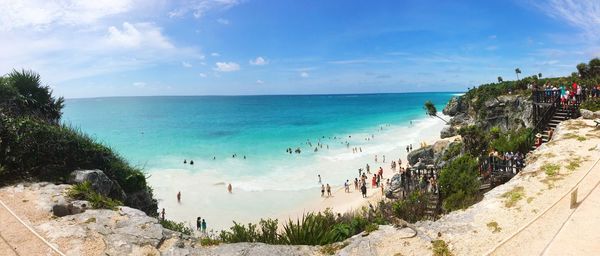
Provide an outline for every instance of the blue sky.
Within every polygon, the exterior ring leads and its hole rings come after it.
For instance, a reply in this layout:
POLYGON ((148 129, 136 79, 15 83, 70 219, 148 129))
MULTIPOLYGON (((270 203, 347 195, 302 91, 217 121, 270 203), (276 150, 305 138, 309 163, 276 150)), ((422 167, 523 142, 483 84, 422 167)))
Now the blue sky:
POLYGON ((108 0, 86 1, 64 0, 0 0, 0 31, 3 35, 0 45, 0 72, 7 73, 14 68, 32 69, 40 73, 44 81, 54 89, 55 93, 69 98, 82 97, 145 95, 214 95, 364 93, 430 91, 461 91, 478 84, 496 81, 497 76, 515 79, 514 68, 519 67, 525 75, 541 73, 545 76, 561 76, 575 71, 575 65, 600 55, 600 0, 503 1, 425 1, 364 1, 334 0, 330 1, 254 0, 196 0, 184 1, 148 0, 108 0))

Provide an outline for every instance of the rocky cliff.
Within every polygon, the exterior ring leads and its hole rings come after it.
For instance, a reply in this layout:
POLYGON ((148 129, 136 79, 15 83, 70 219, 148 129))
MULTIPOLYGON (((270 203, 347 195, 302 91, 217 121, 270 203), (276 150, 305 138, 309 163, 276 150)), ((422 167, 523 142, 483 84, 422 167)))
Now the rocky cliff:
POLYGON ((533 127, 533 111, 532 102, 527 96, 519 95, 503 95, 487 100, 480 104, 476 104, 477 98, 470 98, 464 96, 453 97, 444 108, 443 113, 452 117, 449 121, 449 125, 442 130, 441 135, 442 138, 450 137, 456 135, 459 128, 471 125, 477 125, 481 127, 486 131, 493 127, 498 127, 505 131, 533 127))

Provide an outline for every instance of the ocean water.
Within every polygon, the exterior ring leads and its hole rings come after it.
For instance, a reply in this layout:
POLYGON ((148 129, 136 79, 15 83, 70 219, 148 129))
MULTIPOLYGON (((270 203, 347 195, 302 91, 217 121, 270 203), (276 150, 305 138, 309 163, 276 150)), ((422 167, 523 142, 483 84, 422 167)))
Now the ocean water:
POLYGON ((180 221, 192 221, 194 215, 189 212, 200 209, 218 227, 225 227, 233 219, 254 220, 252 216, 275 215, 299 205, 310 198, 305 192, 320 186, 316 181, 317 174, 321 174, 324 181, 337 185, 358 174, 357 169, 373 161, 374 155, 388 154, 388 162, 400 157, 406 145, 418 143, 423 134, 438 135, 440 121, 426 116, 422 106, 427 99, 433 101, 440 111, 454 93, 408 93, 396 94, 281 96, 254 96, 126 97, 79 99, 67 99, 62 121, 76 127, 114 149, 132 164, 141 167, 148 173, 161 207, 167 207, 171 217, 180 221), (173 202, 176 191, 182 191, 183 197, 194 198, 179 205, 173 202), (237 197, 225 197, 224 186, 227 182, 233 185, 237 197), (286 148, 300 148, 302 153, 287 154, 286 148), (354 147, 361 148, 362 152, 351 152, 354 147), (245 213, 237 213, 241 207, 245 209, 245 213), (193 159, 194 165, 184 163, 193 159))

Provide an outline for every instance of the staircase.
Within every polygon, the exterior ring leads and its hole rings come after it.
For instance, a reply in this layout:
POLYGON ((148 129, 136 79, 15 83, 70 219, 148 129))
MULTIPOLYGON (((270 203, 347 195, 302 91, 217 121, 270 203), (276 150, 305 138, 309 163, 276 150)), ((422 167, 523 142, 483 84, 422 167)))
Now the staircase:
POLYGON ((548 138, 548 133, 550 129, 555 129, 558 124, 563 121, 570 119, 570 115, 569 110, 565 110, 561 108, 558 108, 555 113, 546 126, 543 131, 542 138, 542 142, 544 143, 548 142, 551 138, 548 138))
POLYGON ((425 214, 429 220, 434 220, 437 218, 438 214, 439 198, 437 194, 432 193, 428 193, 428 202, 426 207, 425 214))

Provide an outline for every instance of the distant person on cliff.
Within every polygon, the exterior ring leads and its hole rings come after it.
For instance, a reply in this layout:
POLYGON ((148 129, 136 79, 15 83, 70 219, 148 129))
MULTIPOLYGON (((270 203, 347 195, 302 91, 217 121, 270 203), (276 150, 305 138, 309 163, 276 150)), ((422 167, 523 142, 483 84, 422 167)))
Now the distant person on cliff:
POLYGON ((165 208, 162 208, 161 217, 164 222, 165 219, 165 208))
POLYGON ((177 194, 177 200, 179 204, 181 200, 181 193, 180 190, 177 194))
POLYGON ((406 148, 407 154, 409 151, 409 146, 407 144, 406 148))
POLYGON ((203 219, 202 222, 202 233, 206 233, 207 224, 206 223, 205 219, 203 219))
POLYGON ((201 217, 197 217, 196 225, 196 229, 199 231, 201 231, 201 223, 202 225, 201 217))

